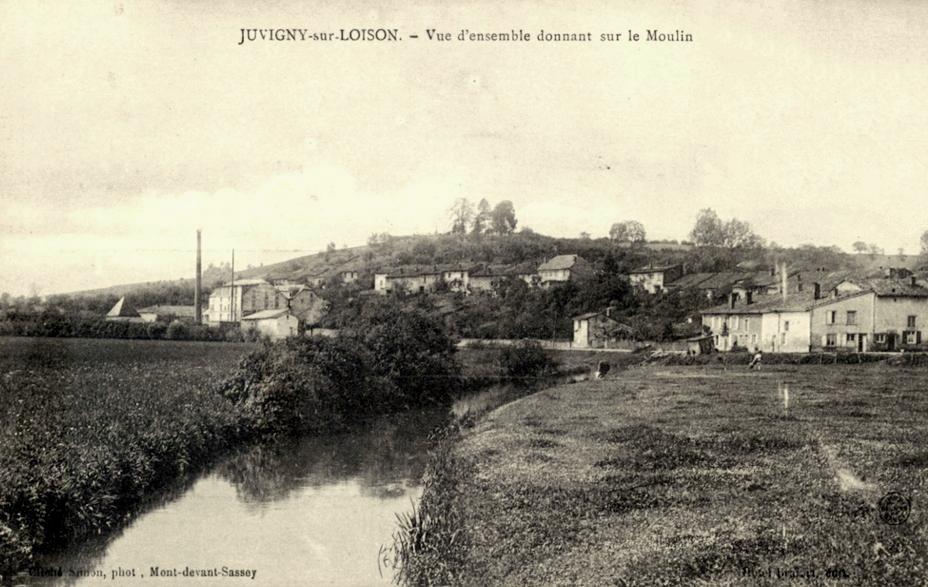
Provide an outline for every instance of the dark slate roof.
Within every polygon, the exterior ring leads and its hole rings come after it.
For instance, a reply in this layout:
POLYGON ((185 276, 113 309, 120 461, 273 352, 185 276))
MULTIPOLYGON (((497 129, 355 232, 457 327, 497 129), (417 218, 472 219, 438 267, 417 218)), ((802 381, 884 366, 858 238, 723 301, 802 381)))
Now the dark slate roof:
POLYGON ((583 259, 577 255, 558 255, 543 263, 538 267, 538 271, 546 271, 572 269, 578 261, 583 259))
POLYGON ((276 318, 285 314, 289 313, 289 309, 285 308, 279 309, 272 309, 260 311, 242 318, 242 320, 256 320, 276 318))
POLYGON ((636 269, 630 271, 629 274, 639 274, 646 273, 663 272, 680 267, 678 264, 672 264, 670 265, 657 265, 640 267, 636 269))
POLYGON ((679 288, 688 288, 696 286, 714 276, 716 274, 710 273, 690 273, 670 283, 668 287, 679 288))
POLYGON ((133 317, 138 318, 139 314, 129 302, 127 302, 125 297, 121 297, 106 315, 108 317, 133 317))
POLYGON ((620 322, 613 317, 606 314, 605 311, 601 311, 597 312, 590 312, 586 313, 573 317, 573 320, 587 320, 592 318, 601 316, 613 321, 621 328, 630 332, 633 331, 633 328, 625 324, 620 322))
POLYGON ((879 296, 920 297, 928 297, 928 289, 918 284, 912 285, 911 280, 907 279, 900 279, 850 278, 846 280, 854 283, 867 290, 873 291, 879 296))
POLYGON ((488 264, 477 269, 471 273, 471 277, 483 277, 506 276, 513 275, 514 266, 499 264, 488 264))
MULTIPOLYGON (((267 280, 261 279, 236 279, 233 284, 237 287, 245 287, 259 285, 264 284, 268 284, 267 280)), ((232 285, 231 281, 226 283, 224 283, 222 287, 228 287, 232 285)))
POLYGON ((383 270, 378 273, 386 273, 388 277, 392 278, 401 277, 412 277, 426 275, 433 275, 445 272, 472 271, 476 266, 471 263, 455 263, 453 264, 411 265, 406 265, 383 270))
POLYGON ((789 294, 785 303, 781 294, 773 294, 762 296, 753 296, 753 304, 746 304, 743 300, 739 300, 733 309, 727 304, 723 304, 704 310, 700 314, 758 314, 770 312, 782 312, 805 311, 811 308, 815 301, 812 291, 805 291, 800 293, 789 294))
POLYGON ((171 315, 187 317, 195 317, 195 305, 160 305, 160 304, 143 308, 137 311, 140 313, 152 313, 162 315, 171 315))
POLYGON ((738 280, 751 277, 752 273, 736 272, 720 272, 722 273, 717 273, 708 279, 700 283, 696 287, 699 289, 718 289, 732 286, 738 280))

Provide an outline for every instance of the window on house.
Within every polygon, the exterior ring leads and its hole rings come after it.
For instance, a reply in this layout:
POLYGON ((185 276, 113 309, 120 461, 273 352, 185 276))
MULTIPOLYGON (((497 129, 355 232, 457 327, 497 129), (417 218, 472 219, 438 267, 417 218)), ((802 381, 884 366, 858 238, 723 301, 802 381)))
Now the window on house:
POLYGON ((749 319, 747 318, 745 318, 743 322, 743 326, 742 327, 745 331, 749 330, 749 319))
POLYGON ((905 336, 906 344, 914 345, 920 342, 919 338, 919 333, 914 331, 906 331, 905 336))
POLYGON ((781 344, 785 345, 786 343, 787 338, 787 334, 784 332, 785 333, 781 333, 781 344))
POLYGON ((834 333, 828 333, 830 334, 826 334, 826 346, 828 347, 832 347, 836 346, 836 334, 834 333))
POLYGON ((826 314, 826 323, 829 324, 834 324, 836 323, 836 319, 837 313, 836 311, 828 311, 826 314))
POLYGON ((856 311, 847 311, 846 324, 851 325, 857 325, 856 316, 857 315, 856 311))
POLYGON ((875 334, 875 342, 877 343, 884 344, 886 341, 886 334, 884 333, 877 333, 879 334, 875 334))
POLYGON ((789 321, 784 321, 784 332, 788 332, 790 324, 789 321))
POLYGON ((917 316, 913 315, 909 315, 907 318, 907 327, 909 328, 913 328, 913 330, 916 326, 916 322, 917 316))
POLYGON ((856 342, 856 336, 858 336, 854 333, 848 333, 846 336, 846 340, 849 345, 856 342))

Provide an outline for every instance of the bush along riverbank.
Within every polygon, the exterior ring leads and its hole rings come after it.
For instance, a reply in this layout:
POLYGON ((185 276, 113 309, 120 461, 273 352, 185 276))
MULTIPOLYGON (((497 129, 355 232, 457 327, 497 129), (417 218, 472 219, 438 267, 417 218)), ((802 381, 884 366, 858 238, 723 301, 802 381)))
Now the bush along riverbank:
POLYGON ((245 358, 236 373, 222 384, 222 394, 241 410, 249 430, 259 434, 282 434, 331 432, 351 423, 374 416, 415 408, 448 404, 461 386, 461 368, 456 358, 454 345, 438 324, 424 314, 416 311, 396 310, 370 315, 353 333, 331 338, 290 339, 264 347, 245 358))
POLYGON ((386 302, 363 316, 354 333, 334 338, 291 339, 259 347, 232 366, 245 349, 241 346, 141 341, 9 338, 1 340, 0 372, 0 496, 0 579, 29 566, 37 553, 119 528, 148 496, 214 462, 218 456, 239 444, 265 436, 329 432, 374 415, 451 402, 459 386, 462 372, 454 354, 455 348, 438 323, 418 311, 401 309, 386 302))

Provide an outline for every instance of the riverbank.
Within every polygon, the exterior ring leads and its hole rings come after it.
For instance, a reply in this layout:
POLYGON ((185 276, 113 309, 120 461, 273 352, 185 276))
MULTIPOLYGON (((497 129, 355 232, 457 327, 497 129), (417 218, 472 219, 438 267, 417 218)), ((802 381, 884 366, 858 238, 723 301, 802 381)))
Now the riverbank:
POLYGON ((470 584, 770 584, 804 580, 819 582, 836 580, 862 584, 914 584, 924 582, 928 561, 928 541, 921 504, 927 484, 928 371, 882 365, 770 366, 758 374, 737 366, 635 367, 607 379, 550 388, 492 411, 442 454, 432 469, 422 502, 438 520, 429 533, 456 539, 439 541, 437 552, 425 541, 406 563, 407 577, 420 581, 447 579, 451 560, 455 582, 470 584), (454 529, 442 526, 442 519, 454 521, 454 529), (788 390, 789 408, 784 407, 784 388, 788 390))
MULTIPOLYGON (((497 352, 461 353, 462 370, 441 371, 440 354, 423 352, 414 363, 381 351, 376 364, 359 345, 343 341, 293 341, 268 348, 250 344, 50 338, 0 337, 0 581, 31 564, 36 555, 119 529, 134 517, 142 504, 208 466, 225 453, 256 438, 275 433, 320 434, 340 430, 360 420, 424 405, 446 406, 448 399, 435 393, 439 389, 499 383, 487 374, 499 372, 497 352), (376 372, 380 365, 398 369, 395 376, 376 372), (283 420, 295 414, 312 414, 297 421, 283 420), (409 381, 418 381, 420 390, 413 396, 409 381), (251 352, 250 360, 242 364, 239 359, 251 352)), ((382 338, 397 342, 399 351, 413 346, 395 336, 382 338)))
POLYGON ((28 564, 39 550, 104 533, 120 526, 146 497, 205 464, 246 436, 241 414, 232 403, 215 390, 215 386, 254 345, 225 343, 25 338, 0 338, 0 578, 28 564))

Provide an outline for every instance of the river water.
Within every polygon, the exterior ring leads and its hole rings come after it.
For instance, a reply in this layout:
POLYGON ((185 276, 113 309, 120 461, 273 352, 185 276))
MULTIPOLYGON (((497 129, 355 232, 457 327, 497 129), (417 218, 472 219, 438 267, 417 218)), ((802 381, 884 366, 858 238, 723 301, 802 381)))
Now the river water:
MULTIPOLYGON (((420 479, 425 466, 430 433, 450 420, 448 409, 414 411, 384 417, 346 433, 296 439, 271 445, 257 445, 230 456, 194 479, 161 494, 123 529, 104 538, 95 539, 43 559, 37 568, 43 572, 60 571, 63 577, 26 577, 24 585, 94 585, 98 584, 155 585, 387 585, 393 575, 386 569, 381 576, 378 563, 381 546, 390 544, 398 513, 410 510, 421 494, 420 479), (223 576, 223 567, 230 571, 255 572, 254 578, 223 576), (193 576, 193 571, 215 571, 219 577, 193 576)), ((517 389, 498 387, 465 397, 453 406, 451 413, 490 409, 526 393, 517 389)))

